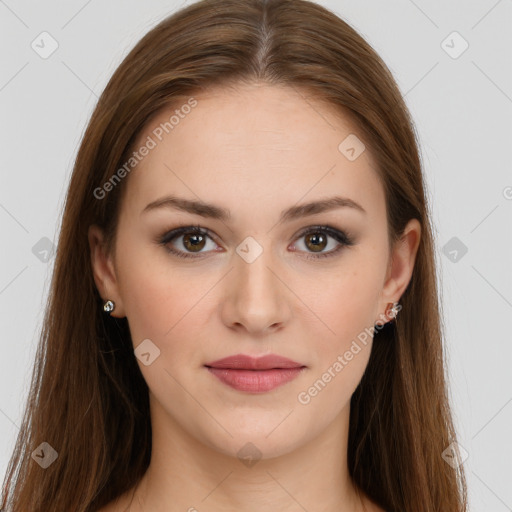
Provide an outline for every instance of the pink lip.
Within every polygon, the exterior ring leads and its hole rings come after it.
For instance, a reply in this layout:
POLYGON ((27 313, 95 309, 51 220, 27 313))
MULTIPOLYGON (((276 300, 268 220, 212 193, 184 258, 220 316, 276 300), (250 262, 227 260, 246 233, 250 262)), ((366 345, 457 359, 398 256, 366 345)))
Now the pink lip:
POLYGON ((275 369, 300 368, 305 366, 290 359, 273 354, 258 357, 254 357, 243 354, 237 354, 212 362, 208 363, 204 366, 218 368, 238 369, 247 370, 264 370, 275 369))
POLYGON ((241 391, 256 392, 264 392, 269 391, 290 381, 298 376, 305 366, 290 359, 272 354, 256 358, 242 354, 238 354, 233 356, 228 357, 209 363, 205 365, 209 371, 223 382, 233 388, 241 391))

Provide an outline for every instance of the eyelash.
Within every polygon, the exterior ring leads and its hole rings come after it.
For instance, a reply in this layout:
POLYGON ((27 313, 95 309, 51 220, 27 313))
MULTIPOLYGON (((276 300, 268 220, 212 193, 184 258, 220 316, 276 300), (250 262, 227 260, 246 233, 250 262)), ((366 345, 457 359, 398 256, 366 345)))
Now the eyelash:
MULTIPOLYGON (((297 239, 304 237, 309 234, 314 233, 320 233, 325 234, 333 238, 340 244, 337 248, 327 252, 317 254, 309 253, 306 259, 316 260, 322 258, 334 256, 345 247, 354 246, 354 242, 351 236, 330 226, 311 226, 300 233, 297 239)), ((194 254, 176 250, 168 246, 169 243, 183 234, 194 234, 208 237, 214 240, 210 235, 208 230, 204 229, 199 225, 182 226, 167 232, 156 241, 165 248, 170 253, 178 257, 185 258, 199 258, 201 253, 194 254)))

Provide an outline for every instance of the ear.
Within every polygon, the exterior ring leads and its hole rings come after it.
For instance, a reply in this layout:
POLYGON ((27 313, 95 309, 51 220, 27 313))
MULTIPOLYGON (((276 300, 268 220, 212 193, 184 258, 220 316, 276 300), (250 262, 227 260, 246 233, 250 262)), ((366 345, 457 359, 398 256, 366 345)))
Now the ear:
POLYGON ((107 253, 102 229, 95 225, 90 225, 88 232, 88 237, 94 281, 101 297, 104 301, 111 300, 115 303, 115 309, 109 314, 114 317, 121 318, 125 317, 124 309, 118 287, 113 259, 111 254, 107 253))
POLYGON ((388 303, 393 302, 398 302, 408 285, 412 276, 413 271, 421 235, 421 223, 416 219, 411 219, 406 226, 401 237, 392 248, 390 262, 388 268, 384 286, 381 295, 381 301, 379 307, 379 318, 375 323, 384 323, 392 319, 392 317, 386 317, 386 312, 388 303))

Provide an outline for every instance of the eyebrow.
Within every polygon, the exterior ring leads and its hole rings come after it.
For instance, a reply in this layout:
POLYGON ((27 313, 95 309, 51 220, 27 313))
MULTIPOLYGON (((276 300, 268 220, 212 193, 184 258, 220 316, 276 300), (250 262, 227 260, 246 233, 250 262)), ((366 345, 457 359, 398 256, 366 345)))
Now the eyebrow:
MULTIPOLYGON (((150 203, 142 210, 141 214, 150 211, 160 208, 169 208, 179 210, 207 218, 217 219, 223 221, 227 221, 231 219, 230 211, 221 207, 201 201, 190 200, 173 196, 166 196, 150 203)), ((364 214, 367 213, 361 205, 351 199, 339 196, 332 197, 294 206, 282 211, 279 222, 285 222, 339 208, 346 207, 354 209, 364 214)))

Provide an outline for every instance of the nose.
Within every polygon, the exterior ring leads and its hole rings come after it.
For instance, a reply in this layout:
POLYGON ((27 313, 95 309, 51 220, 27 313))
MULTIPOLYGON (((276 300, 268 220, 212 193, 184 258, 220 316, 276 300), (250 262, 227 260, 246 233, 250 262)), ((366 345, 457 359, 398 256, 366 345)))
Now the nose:
POLYGON ((291 293, 285 284, 286 280, 279 265, 272 257, 270 249, 265 249, 255 260, 249 263, 236 253, 233 257, 233 268, 226 277, 221 309, 222 322, 230 328, 255 335, 263 335, 281 329, 289 320, 291 313, 289 301, 291 293))

